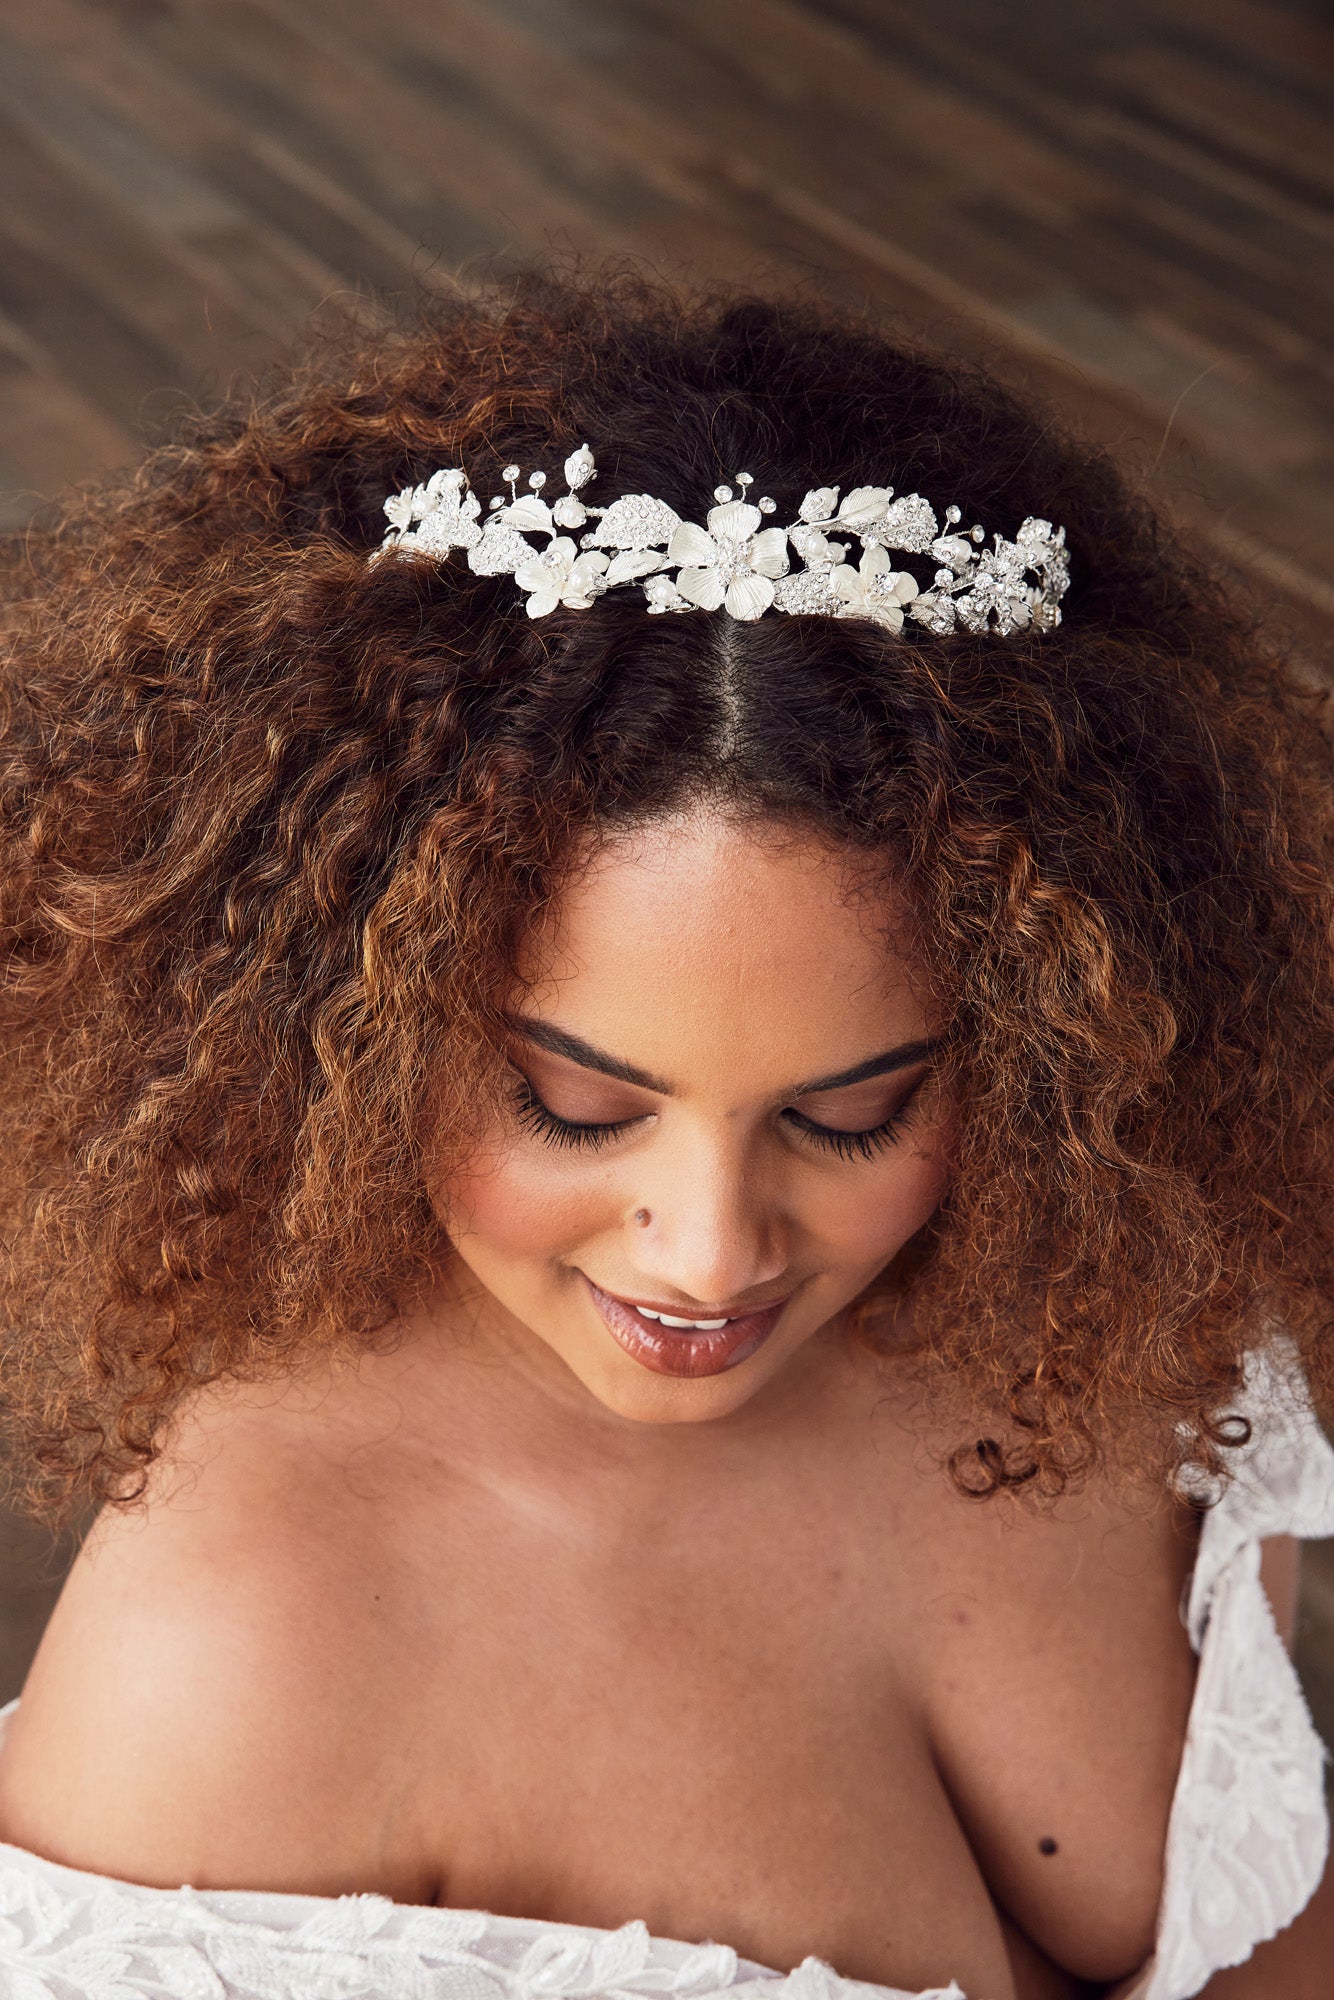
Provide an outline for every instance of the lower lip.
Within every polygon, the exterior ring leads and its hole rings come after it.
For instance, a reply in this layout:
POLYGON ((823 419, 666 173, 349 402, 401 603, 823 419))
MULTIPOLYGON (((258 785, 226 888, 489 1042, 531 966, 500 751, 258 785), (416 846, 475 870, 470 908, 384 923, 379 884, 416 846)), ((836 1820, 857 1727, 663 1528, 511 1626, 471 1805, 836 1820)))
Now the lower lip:
POLYGON ((755 1354, 771 1335, 788 1301, 728 1320, 725 1326, 712 1330, 676 1329, 642 1316, 637 1310, 603 1291, 585 1276, 585 1283, 606 1326, 621 1347, 645 1368, 657 1373, 689 1379, 713 1376, 735 1367, 755 1354))

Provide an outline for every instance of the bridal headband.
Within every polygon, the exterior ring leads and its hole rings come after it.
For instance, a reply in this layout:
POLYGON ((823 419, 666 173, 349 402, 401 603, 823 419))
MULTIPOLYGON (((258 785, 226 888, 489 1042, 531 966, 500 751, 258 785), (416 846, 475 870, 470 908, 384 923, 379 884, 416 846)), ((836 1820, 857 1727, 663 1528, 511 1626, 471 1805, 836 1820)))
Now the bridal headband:
POLYGON ((629 494, 597 507, 580 496, 597 475, 593 453, 583 444, 564 461, 565 494, 549 502, 546 473, 533 471, 519 494, 520 467, 510 464, 501 472, 510 494, 493 496, 485 515, 461 468, 444 468, 384 501, 390 526, 374 558, 411 553, 444 559, 461 550, 475 575, 510 575, 526 597, 529 617, 543 618, 559 606, 585 610, 609 590, 631 585, 643 591, 649 613, 723 609, 737 620, 753 621, 768 611, 867 619, 890 631, 902 631, 905 613, 934 633, 1044 631, 1059 625, 1069 574, 1064 529, 1030 516, 1010 541, 995 533, 988 548, 982 526, 960 530, 961 509, 950 505, 941 519, 922 495, 896 495, 889 486, 821 487, 808 492, 791 527, 765 526, 777 507, 771 498, 749 499, 750 473, 716 489, 704 526, 683 520, 669 504, 645 494, 629 494), (890 550, 930 558, 938 565, 929 588, 894 564, 890 550), (861 547, 857 564, 848 561, 854 539, 861 547))

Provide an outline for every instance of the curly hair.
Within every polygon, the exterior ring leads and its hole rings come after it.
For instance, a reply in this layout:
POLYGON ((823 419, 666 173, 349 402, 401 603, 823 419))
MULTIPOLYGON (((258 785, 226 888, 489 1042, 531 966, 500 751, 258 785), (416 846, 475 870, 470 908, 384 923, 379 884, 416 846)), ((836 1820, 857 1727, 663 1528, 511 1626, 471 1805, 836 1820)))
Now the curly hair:
POLYGON ((1108 463, 979 370, 798 302, 683 297, 626 275, 569 282, 547 276, 423 308, 410 325, 318 342, 254 396, 192 418, 137 471, 12 543, 6 556, 0 834, 0 1075, 5 1116, 2 1411, 28 1503, 54 1513, 83 1497, 135 1494, 185 1393, 376 1340, 449 1254, 424 1186, 423 1131, 463 1158, 498 1074, 501 1015, 525 935, 581 847, 607 832, 706 798, 879 855, 911 889, 916 941, 940 1011, 958 1133, 950 1194, 861 1311, 876 1341, 875 1296, 911 1290, 915 1339, 985 1416, 952 1462, 967 1489, 1061 1491, 1128 1427, 1217 1469, 1245 1354, 1283 1327, 1321 1397, 1331 1392, 1332 805, 1323 703, 1108 463), (792 517, 807 487, 888 476, 1007 531, 1030 512, 1065 524, 1074 560, 1064 624, 1046 635, 940 637, 812 616, 646 615, 629 591, 531 622, 512 581, 418 559, 369 564, 387 494, 454 462, 485 492, 508 459, 552 472, 586 440, 610 492, 652 492, 693 518, 718 480, 746 468, 792 517))

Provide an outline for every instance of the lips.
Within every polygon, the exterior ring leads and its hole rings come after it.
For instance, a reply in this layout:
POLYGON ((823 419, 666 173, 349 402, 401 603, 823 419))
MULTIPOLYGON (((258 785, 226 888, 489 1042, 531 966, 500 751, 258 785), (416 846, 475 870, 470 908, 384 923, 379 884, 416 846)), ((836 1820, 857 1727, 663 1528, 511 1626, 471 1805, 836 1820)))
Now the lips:
POLYGON ((604 1291, 585 1276, 584 1281, 603 1322, 621 1347, 643 1366, 657 1373, 690 1379, 720 1374, 753 1356, 770 1336, 788 1302, 786 1298, 762 1309, 727 1318, 722 1326, 707 1325, 697 1329, 665 1325, 660 1318, 647 1316, 630 1303, 604 1291))

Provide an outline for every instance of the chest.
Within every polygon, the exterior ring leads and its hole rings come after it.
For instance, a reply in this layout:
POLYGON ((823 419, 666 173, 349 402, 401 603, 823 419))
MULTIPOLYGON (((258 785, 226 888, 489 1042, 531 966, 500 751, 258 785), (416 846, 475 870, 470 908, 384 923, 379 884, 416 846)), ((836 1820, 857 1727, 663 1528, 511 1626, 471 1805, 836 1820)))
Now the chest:
POLYGON ((1192 1661, 1176 1610, 1191 1556, 1186 1536, 1165 1514, 1120 1515, 1088 1503, 1063 1517, 1014 1518, 923 1490, 911 1506, 883 1478, 851 1479, 843 1468, 834 1506, 667 1506, 658 1522, 637 1506, 619 1528, 482 1516, 440 1567, 423 1629, 431 1665, 415 1715, 411 1826, 444 1902, 611 1927, 637 1915, 663 1935, 722 1938, 761 1962, 787 1966, 814 1952, 851 1976, 914 1987, 958 1977, 968 1991, 1044 1996, 1052 1963, 1091 1980, 1120 1977, 1147 1954, 1158 1900, 1164 1837, 1191 1691, 1192 1661))

